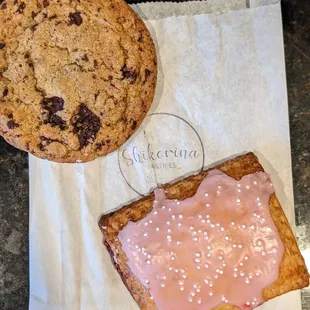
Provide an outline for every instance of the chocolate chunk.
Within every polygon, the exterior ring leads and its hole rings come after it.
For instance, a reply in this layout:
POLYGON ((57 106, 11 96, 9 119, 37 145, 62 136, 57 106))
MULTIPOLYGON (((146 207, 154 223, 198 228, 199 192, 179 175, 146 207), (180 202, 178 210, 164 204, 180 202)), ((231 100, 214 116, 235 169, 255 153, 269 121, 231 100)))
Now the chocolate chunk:
POLYGON ((86 53, 82 58, 83 61, 89 61, 89 59, 86 53))
POLYGON ((81 149, 88 145, 96 136, 101 126, 100 120, 98 116, 94 114, 91 110, 89 110, 85 104, 81 104, 79 108, 79 110, 75 117, 75 119, 73 123, 73 133, 77 135, 81 149))
POLYGON ((38 145, 38 146, 42 152, 43 151, 45 150, 47 145, 48 145, 52 142, 54 141, 46 137, 42 136, 40 136, 40 141, 41 141, 38 145))
POLYGON ((14 4, 15 6, 18 2, 18 0, 14 0, 14 4))
POLYGON ((41 104, 43 108, 46 112, 46 118, 44 122, 46 125, 46 123, 50 123, 52 127, 59 126, 63 131, 66 127, 66 123, 60 116, 56 115, 57 112, 63 110, 64 102, 63 98, 58 97, 54 97, 48 98, 44 98, 41 103, 41 104))
POLYGON ((30 53, 28 52, 27 51, 24 55, 25 60, 26 59, 30 58, 30 53))
POLYGON ((31 28, 32 31, 35 31, 37 29, 38 25, 39 24, 34 24, 31 28))
POLYGON ((1 6, 2 11, 3 10, 7 8, 7 4, 5 1, 1 6))
POLYGON ((73 12, 75 13, 70 13, 69 16, 69 25, 74 25, 74 24, 78 26, 80 26, 83 22, 83 20, 80 12, 73 12))
POLYGON ((96 60, 94 60, 94 68, 96 68, 96 70, 99 66, 98 61, 96 60))
POLYGON ((57 16, 58 15, 54 14, 48 18, 50 19, 48 20, 52 20, 57 18, 57 16))
POLYGON ((65 121, 59 116, 55 114, 51 115, 51 116, 49 120, 49 124, 50 123, 52 127, 59 126, 60 128, 60 129, 64 130, 66 127, 66 121, 65 121))
POLYGON ((48 14, 46 13, 44 13, 42 14, 44 19, 46 19, 48 16, 48 14))
POLYGON ((131 70, 130 70, 125 64, 121 70, 122 74, 122 79, 128 79, 130 84, 134 84, 136 80, 138 75, 135 71, 131 70))
POLYGON ((9 119, 13 119, 13 114, 11 113, 9 113, 8 116, 9 119))
POLYGON ((38 145, 38 146, 42 152, 43 151, 47 149, 45 148, 50 144, 54 142, 57 142, 62 144, 62 142, 56 139, 54 139, 48 138, 44 136, 40 136, 40 141, 41 141, 38 145))
POLYGON ((12 120, 11 120, 7 122, 7 125, 9 129, 13 129, 19 127, 19 125, 12 120))
POLYGON ((4 49, 6 45, 5 43, 0 43, 0 50, 4 49))
POLYGON ((135 119, 132 123, 131 128, 133 131, 135 129, 137 125, 137 121, 135 119))
POLYGON ((32 19, 33 19, 38 15, 38 11, 36 14, 33 10, 31 14, 32 19))
POLYGON ((23 1, 19 6, 16 12, 21 13, 19 14, 23 13, 23 12, 26 7, 26 5, 23 1))
POLYGON ((147 69, 145 69, 145 74, 143 82, 143 84, 145 84, 147 80, 151 73, 151 71, 147 69))
POLYGON ((8 92, 8 88, 6 88, 3 92, 3 97, 6 97, 7 96, 9 91, 8 92))
POLYGON ((43 4, 44 8, 48 7, 50 3, 49 2, 48 0, 43 0, 43 4))
POLYGON ((100 143, 96 143, 95 146, 96 150, 101 150, 102 148, 102 144, 100 143))
POLYGON ((49 111, 50 113, 54 114, 59 111, 62 111, 63 109, 64 103, 64 99, 55 96, 55 97, 48 98, 44 98, 41 103, 44 109, 49 111))

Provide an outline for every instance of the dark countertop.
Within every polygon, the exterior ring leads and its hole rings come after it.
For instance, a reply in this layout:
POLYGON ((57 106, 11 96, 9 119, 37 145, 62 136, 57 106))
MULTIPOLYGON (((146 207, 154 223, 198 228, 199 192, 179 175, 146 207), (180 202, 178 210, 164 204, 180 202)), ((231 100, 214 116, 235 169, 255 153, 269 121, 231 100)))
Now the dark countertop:
MULTIPOLYGON (((310 229, 306 229, 310 224, 310 2, 306 0, 283 0, 282 5, 285 49, 289 105, 293 172, 297 233, 297 237, 301 250, 310 250, 310 229)), ((29 216, 28 203, 29 192, 28 181, 28 157, 26 153, 21 152, 10 146, 0 138, 0 249, 0 309, 7 310, 24 310, 28 308, 29 283, 28 238, 28 220, 29 216)), ((310 290, 305 288, 302 292, 303 310, 310 310, 310 290)))

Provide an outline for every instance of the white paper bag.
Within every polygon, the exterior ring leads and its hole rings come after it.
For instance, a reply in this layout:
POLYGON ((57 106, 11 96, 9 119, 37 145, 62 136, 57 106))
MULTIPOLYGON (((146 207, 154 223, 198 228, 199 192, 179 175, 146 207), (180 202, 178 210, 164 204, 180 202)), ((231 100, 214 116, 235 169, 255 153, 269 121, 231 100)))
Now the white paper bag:
MULTIPOLYGON (((79 310, 129 310, 138 308, 117 274, 102 243, 102 237, 97 224, 100 215, 141 197, 159 184, 177 179, 227 157, 247 151, 254 151, 271 177, 282 205, 293 226, 294 221, 288 114, 280 5, 276 4, 239 9, 225 13, 179 16, 146 21, 157 47, 159 62, 159 77, 155 100, 150 112, 140 129, 119 151, 86 164, 59 164, 41 160, 30 155, 30 310, 54 310, 58 309, 79 310)), ((293 292, 268 302, 259 309, 268 310, 301 310, 299 292, 293 292)), ((150 4, 143 4, 140 8, 146 19, 150 4)))

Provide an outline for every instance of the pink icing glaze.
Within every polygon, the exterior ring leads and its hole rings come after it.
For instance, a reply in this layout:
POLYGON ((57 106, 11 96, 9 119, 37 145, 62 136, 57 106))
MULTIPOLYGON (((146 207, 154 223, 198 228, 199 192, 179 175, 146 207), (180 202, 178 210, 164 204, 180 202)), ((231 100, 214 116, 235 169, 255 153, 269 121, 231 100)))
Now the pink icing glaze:
POLYGON ((128 263, 133 273, 149 291, 158 309, 163 310, 180 309, 178 310, 212 309, 223 303, 228 303, 243 309, 252 309, 264 302, 262 294, 263 290, 275 281, 279 275, 279 268, 284 252, 284 247, 269 211, 269 199, 274 190, 268 175, 262 172, 245 176, 239 182, 217 170, 211 170, 203 181, 194 196, 183 201, 167 200, 163 190, 155 190, 156 199, 151 212, 139 222, 131 222, 119 233, 119 239, 128 258, 128 263))

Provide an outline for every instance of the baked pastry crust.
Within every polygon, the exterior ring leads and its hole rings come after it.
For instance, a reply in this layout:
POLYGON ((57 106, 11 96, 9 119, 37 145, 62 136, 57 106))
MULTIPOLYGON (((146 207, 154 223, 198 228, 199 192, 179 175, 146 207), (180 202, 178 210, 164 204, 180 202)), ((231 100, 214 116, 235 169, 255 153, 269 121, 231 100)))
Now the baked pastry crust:
MULTIPOLYGON (((142 310, 153 310, 157 309, 149 293, 141 283, 132 273, 127 263, 127 258, 118 239, 118 233, 126 226, 129 221, 138 221, 146 216, 152 209, 154 194, 152 194, 128 205, 114 212, 104 215, 100 218, 99 225, 104 237, 104 243, 110 254, 113 263, 120 275, 124 283, 142 310)), ((282 241, 285 247, 285 253, 280 268, 280 274, 278 279, 271 285, 263 290, 263 296, 265 301, 293 290, 300 289, 309 285, 309 277, 305 262, 298 248, 295 238, 282 208, 275 194, 272 194, 269 201, 269 207, 272 218, 276 226, 282 241)), ((197 175, 190 176, 181 181, 170 185, 164 186, 167 198, 181 200, 193 196, 196 192, 199 185, 211 169, 217 169, 239 181, 243 176, 257 172, 264 171, 257 158, 252 152, 224 162, 214 167, 201 172, 197 175)), ((222 304, 213 310, 236 310, 240 308, 229 304, 222 304)))
POLYGON ((109 153, 120 147, 140 126, 152 103, 155 90, 157 70, 156 50, 149 32, 141 19, 123 0, 57 0, 19 1, 3 0, 0 5, 0 133, 11 145, 40 157, 59 162, 84 162, 109 153))

